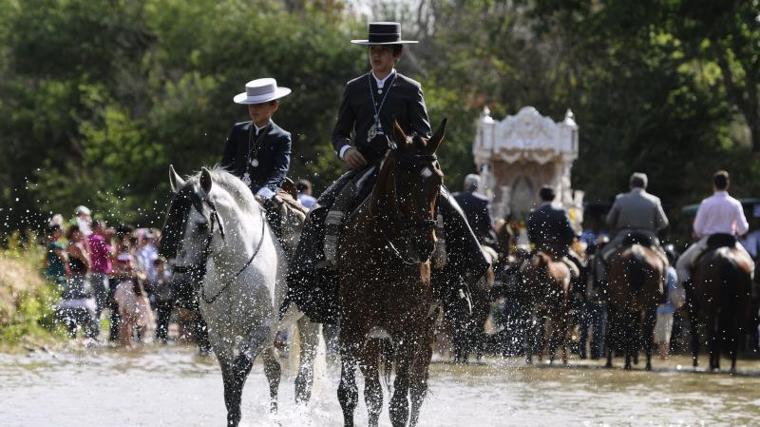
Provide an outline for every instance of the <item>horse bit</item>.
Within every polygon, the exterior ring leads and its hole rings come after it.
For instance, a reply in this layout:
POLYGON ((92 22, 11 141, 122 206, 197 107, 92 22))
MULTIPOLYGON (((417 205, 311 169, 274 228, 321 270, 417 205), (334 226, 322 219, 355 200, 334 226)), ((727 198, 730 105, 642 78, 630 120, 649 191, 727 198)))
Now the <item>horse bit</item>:
MULTIPOLYGON (((229 287, 231 280, 226 283, 216 294, 209 298, 205 295, 205 289, 202 285, 202 281, 205 276, 208 259, 211 254, 210 246, 213 239, 215 224, 219 224, 219 230, 222 240, 226 240, 226 236, 222 222, 220 220, 218 211, 213 201, 207 197, 201 198, 197 193, 193 192, 190 196, 191 203, 198 213, 203 214, 203 203, 211 210, 209 221, 210 225, 209 231, 205 241, 200 263, 188 266, 174 266, 173 271, 179 273, 188 273, 194 279, 201 283, 201 296, 206 304, 211 304, 216 301, 221 294, 229 287)), ((252 254, 248 260, 237 272, 232 279, 239 277, 246 268, 251 264, 261 248, 264 240, 264 235, 266 218, 260 209, 262 224, 261 238, 252 254)))

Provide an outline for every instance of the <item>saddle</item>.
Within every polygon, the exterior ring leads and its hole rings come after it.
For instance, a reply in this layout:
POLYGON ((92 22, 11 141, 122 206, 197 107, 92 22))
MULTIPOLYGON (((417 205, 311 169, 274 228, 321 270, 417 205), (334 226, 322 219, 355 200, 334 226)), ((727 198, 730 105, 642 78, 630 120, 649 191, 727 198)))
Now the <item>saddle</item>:
POLYGON ((736 245, 737 241, 736 237, 732 235, 728 234, 718 233, 709 236, 707 240, 707 251, 709 251, 724 247, 733 247, 736 245))
POLYGON ((306 217, 308 211, 298 202, 295 188, 291 179, 286 179, 286 181, 273 197, 262 204, 267 212, 267 217, 287 256, 291 258, 298 244, 306 217))
POLYGON ((634 230, 627 233, 621 243, 621 250, 637 244, 650 248, 656 248, 659 246, 656 238, 650 234, 643 232, 634 230))

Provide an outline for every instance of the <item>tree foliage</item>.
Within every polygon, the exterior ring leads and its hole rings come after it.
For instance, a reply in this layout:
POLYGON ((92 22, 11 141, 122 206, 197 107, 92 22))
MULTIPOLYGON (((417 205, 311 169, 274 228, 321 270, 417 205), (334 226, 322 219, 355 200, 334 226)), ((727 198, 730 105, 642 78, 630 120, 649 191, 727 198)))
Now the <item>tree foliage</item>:
POLYGON ((475 120, 487 105, 498 119, 529 104, 559 120, 571 108, 580 127, 580 156, 573 170, 574 187, 586 190, 591 201, 606 201, 623 189, 632 170, 649 172, 651 187, 674 213, 683 204, 692 203, 709 191, 709 177, 716 168, 729 168, 740 196, 755 192, 760 172, 754 153, 760 150, 760 1, 658 0, 632 2, 625 0, 422 0, 418 2, 378 2, 230 0, 0 0, 0 220, 4 229, 36 226, 53 212, 68 213, 83 202, 108 219, 156 225, 160 220, 167 198, 167 166, 171 163, 185 174, 219 161, 226 134, 234 122, 246 119, 246 110, 230 100, 252 78, 270 75, 295 92, 283 101, 275 120, 296 135, 291 176, 311 178, 321 190, 343 170, 328 142, 344 83, 367 69, 365 51, 347 42, 367 31, 357 3, 370 5, 376 19, 402 19, 405 37, 421 40, 407 50, 398 68, 422 82, 433 126, 446 116, 450 126, 440 154, 449 187, 458 189, 464 174, 475 171, 471 153, 475 120))

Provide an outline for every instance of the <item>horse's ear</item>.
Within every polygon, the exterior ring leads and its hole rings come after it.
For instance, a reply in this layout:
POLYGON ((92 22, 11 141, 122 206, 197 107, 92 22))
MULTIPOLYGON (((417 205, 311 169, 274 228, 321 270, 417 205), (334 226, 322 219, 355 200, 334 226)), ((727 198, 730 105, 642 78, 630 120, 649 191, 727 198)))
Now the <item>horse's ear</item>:
POLYGON ((185 184, 185 182, 176 171, 170 163, 169 170, 170 185, 172 192, 177 193, 185 184))
POLYGON ((393 130, 395 143, 401 146, 405 146, 409 143, 407 136, 399 124, 398 121, 394 121, 394 128, 393 130))
POLYGON ((432 136, 428 142, 428 148, 430 153, 432 154, 436 152, 443 140, 445 136, 445 130, 447 122, 447 118, 444 118, 438 128, 432 136))
POLYGON ((200 179, 201 188, 205 194, 209 194, 212 188, 212 184, 213 182, 210 171, 207 168, 203 167, 201 172, 200 179))

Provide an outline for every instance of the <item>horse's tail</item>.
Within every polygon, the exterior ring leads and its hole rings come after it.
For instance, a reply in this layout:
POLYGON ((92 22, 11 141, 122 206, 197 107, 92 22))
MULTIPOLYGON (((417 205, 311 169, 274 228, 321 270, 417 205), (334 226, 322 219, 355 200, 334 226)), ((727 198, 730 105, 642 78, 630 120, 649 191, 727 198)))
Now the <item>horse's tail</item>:
POLYGON ((633 245, 629 251, 630 256, 626 259, 625 266, 625 274, 632 290, 641 290, 647 278, 648 263, 643 248, 639 245, 633 245))
POLYGON ((382 377, 386 390, 391 391, 391 377, 393 369, 393 365, 395 358, 395 351, 393 343, 391 339, 387 338, 379 340, 379 361, 382 371, 382 377))

